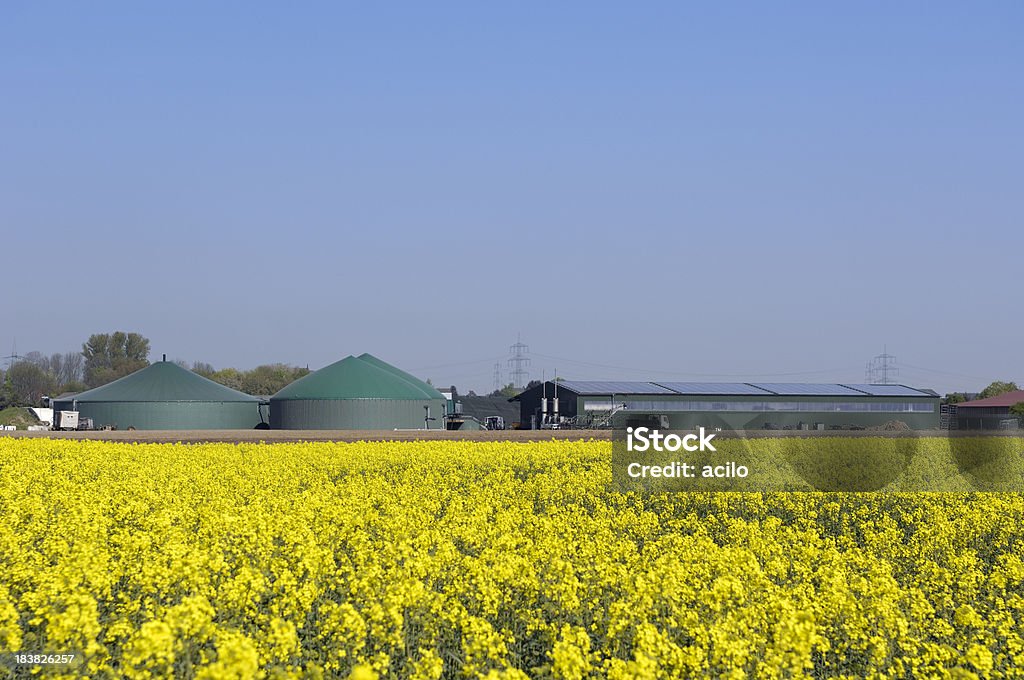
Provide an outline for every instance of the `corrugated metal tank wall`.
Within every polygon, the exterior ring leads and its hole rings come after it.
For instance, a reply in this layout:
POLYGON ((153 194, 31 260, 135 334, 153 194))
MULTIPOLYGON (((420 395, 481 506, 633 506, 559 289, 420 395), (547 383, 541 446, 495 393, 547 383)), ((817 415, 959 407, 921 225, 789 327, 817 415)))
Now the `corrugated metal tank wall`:
POLYGON ((442 429, 441 417, 444 407, 444 400, 342 399, 323 399, 277 400, 271 399, 270 412, 270 425, 272 429, 310 429, 365 429, 369 430, 420 429, 424 428, 425 406, 430 406, 430 415, 438 420, 430 422, 431 429, 442 429))
POLYGON ((120 430, 132 427, 138 430, 194 430, 217 429, 254 429, 261 421, 257 402, 85 402, 76 405, 81 418, 92 418, 94 427, 113 426, 120 430))

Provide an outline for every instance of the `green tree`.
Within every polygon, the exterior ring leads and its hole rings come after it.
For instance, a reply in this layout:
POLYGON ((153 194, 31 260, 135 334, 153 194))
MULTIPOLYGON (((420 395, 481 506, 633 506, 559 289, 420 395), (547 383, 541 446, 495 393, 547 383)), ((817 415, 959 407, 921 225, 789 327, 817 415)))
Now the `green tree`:
POLYGON ((1015 382, 994 381, 979 394, 979 399, 983 399, 996 396, 1018 390, 1019 388, 1015 382))
POLYGON ((1019 418, 1024 418, 1024 402, 1019 402, 1012 406, 1011 406, 1009 410, 1011 414, 1016 416, 1019 418))
POLYGON ((253 395, 266 396, 272 395, 292 382, 310 373, 309 368, 302 368, 280 363, 262 365, 248 371, 243 371, 233 368, 227 368, 216 370, 212 365, 202 362, 195 362, 191 368, 194 372, 227 387, 253 395))
POLYGON ((93 334, 83 346, 82 353, 85 361, 84 370, 85 384, 91 388, 105 384, 143 368, 149 364, 148 357, 150 349, 150 341, 138 333, 117 331, 109 334, 93 334))
POLYGON ((509 383, 498 390, 492 392, 487 396, 494 397, 501 397, 510 398, 515 396, 520 393, 520 390, 515 387, 513 383, 509 383))
POLYGON ((948 393, 941 402, 944 404, 955 404, 962 403, 967 401, 967 397, 965 393, 959 392, 952 393, 948 393))
POLYGON ((234 368, 226 368, 215 371, 208 375, 204 376, 218 383, 226 386, 232 389, 238 390, 242 390, 243 384, 243 373, 234 368))
POLYGON ((65 393, 79 393, 87 390, 88 388, 83 382, 77 381, 72 381, 59 386, 57 392, 58 394, 65 393))
POLYGON ((296 367, 279 363, 274 364, 262 365, 243 373, 241 391, 251 395, 266 396, 272 395, 284 387, 309 373, 309 369, 296 367))
POLYGON ((53 376, 36 364, 28 361, 21 361, 12 365, 7 372, 5 378, 6 391, 11 405, 24 406, 40 406, 42 396, 52 394, 57 388, 56 381, 53 376))

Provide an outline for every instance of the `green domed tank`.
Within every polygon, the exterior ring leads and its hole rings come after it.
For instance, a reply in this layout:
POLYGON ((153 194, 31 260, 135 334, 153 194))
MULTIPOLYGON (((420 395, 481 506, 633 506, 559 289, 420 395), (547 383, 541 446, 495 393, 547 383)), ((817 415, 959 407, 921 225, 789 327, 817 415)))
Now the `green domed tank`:
POLYGON ((110 383, 78 394, 54 404, 56 410, 77 410, 81 418, 91 418, 95 428, 110 426, 120 429, 157 430, 253 429, 262 422, 259 399, 216 383, 172 362, 160 361, 110 383))
POLYGON ((359 357, 349 356, 300 379, 282 389, 270 398, 270 424, 273 429, 349 430, 354 429, 381 430, 406 429, 420 429, 429 424, 432 428, 443 429, 443 423, 424 420, 428 417, 440 419, 444 412, 445 398, 435 389, 407 373, 368 354, 359 357))

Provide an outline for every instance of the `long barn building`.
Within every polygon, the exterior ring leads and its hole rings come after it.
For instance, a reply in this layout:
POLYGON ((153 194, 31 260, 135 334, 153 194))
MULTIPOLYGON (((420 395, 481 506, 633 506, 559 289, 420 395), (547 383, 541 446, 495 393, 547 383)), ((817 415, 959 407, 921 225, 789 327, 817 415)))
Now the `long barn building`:
POLYGON ((937 429, 939 425, 939 395, 932 391, 900 385, 771 383, 630 382, 561 380, 556 383, 549 381, 525 391, 512 399, 520 404, 520 427, 528 429, 548 426, 553 423, 567 423, 581 427, 623 427, 642 424, 677 429, 690 429, 702 426, 734 430, 830 429, 863 429, 882 426, 892 421, 901 421, 914 430, 937 429))

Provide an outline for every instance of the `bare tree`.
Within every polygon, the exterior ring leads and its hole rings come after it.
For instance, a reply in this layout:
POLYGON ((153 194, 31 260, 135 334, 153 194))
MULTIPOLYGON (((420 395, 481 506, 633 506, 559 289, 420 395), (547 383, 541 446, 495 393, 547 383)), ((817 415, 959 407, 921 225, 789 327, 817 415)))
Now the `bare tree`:
POLYGON ((47 363, 47 358, 38 351, 30 351, 21 357, 21 360, 35 365, 47 371, 46 361, 47 363))
POLYGON ((78 352, 67 352, 62 355, 61 371, 57 376, 58 382, 62 385, 82 382, 84 378, 83 372, 84 362, 84 358, 82 354, 78 352))
POLYGON ((84 357, 78 352, 56 353, 46 356, 37 351, 27 353, 22 360, 37 367, 50 376, 57 387, 68 385, 76 385, 82 382, 84 357))
POLYGON ((212 365, 206 362, 194 361, 192 367, 192 371, 197 374, 208 378, 213 375, 216 371, 212 365))
POLYGON ((12 365, 8 370, 6 377, 14 404, 25 406, 36 406, 40 404, 41 397, 55 390, 55 382, 52 376, 35 362, 24 360, 12 365))

